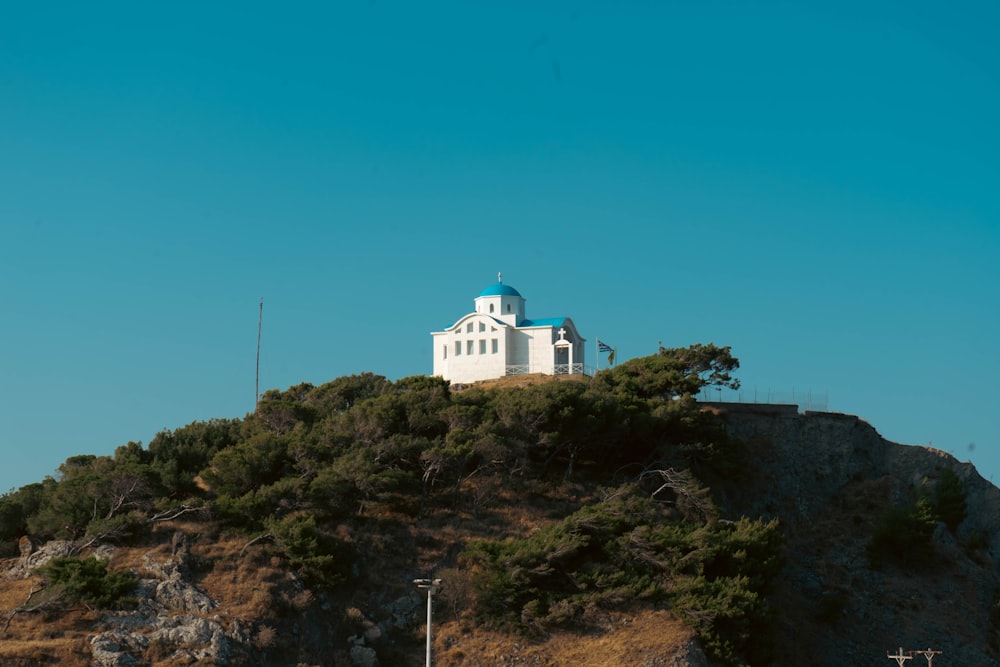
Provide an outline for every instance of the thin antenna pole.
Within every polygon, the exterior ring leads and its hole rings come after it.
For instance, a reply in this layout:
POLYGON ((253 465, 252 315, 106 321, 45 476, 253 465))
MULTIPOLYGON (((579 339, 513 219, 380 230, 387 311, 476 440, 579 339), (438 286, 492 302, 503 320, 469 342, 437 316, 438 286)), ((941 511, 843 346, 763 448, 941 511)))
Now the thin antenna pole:
POLYGON ((256 363, 255 386, 255 409, 259 400, 259 372, 260 350, 262 320, 263 298, 261 298, 259 305, 258 335, 257 342, 256 363))

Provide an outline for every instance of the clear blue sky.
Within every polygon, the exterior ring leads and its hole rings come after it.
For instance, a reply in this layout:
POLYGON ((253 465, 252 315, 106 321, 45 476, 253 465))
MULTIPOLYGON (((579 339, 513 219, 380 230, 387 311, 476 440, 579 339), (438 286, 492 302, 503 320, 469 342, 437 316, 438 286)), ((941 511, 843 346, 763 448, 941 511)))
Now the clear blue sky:
POLYGON ((592 349, 597 336, 617 347, 620 360, 699 342, 733 346, 746 390, 827 393, 830 410, 860 415, 893 442, 932 445, 974 462, 983 476, 1000 482, 1000 283, 997 260, 1000 249, 1000 13, 996 2, 758 3, 694 2, 371 2, 4 3, 0 17, 0 490, 39 481, 72 454, 109 454, 130 439, 147 443, 160 430, 215 417, 243 417, 253 406, 258 300, 264 298, 261 390, 373 370, 392 379, 431 372, 431 333, 463 315, 499 272, 527 298, 528 317, 571 316, 592 349))

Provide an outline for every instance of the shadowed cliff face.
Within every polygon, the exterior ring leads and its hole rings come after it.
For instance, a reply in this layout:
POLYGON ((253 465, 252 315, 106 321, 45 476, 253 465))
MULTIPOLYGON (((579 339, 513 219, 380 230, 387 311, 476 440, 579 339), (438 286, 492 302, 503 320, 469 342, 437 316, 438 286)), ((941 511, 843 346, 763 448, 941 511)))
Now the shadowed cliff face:
POLYGON ((773 601, 781 608, 779 664, 879 664, 888 649, 943 649, 935 665, 997 665, 1000 635, 995 624, 1000 565, 1000 490, 982 478, 971 464, 959 462, 948 453, 928 447, 901 445, 884 440, 873 427, 855 416, 827 413, 798 414, 793 406, 719 406, 716 411, 725 419, 729 435, 748 444, 750 464, 739 484, 725 490, 724 502, 732 515, 779 517, 788 537, 787 563, 773 601), (920 488, 932 489, 945 468, 953 470, 961 480, 966 496, 967 516, 953 533, 940 522, 933 535, 933 561, 926 567, 905 570, 892 565, 873 568, 866 549, 887 510, 910 504, 920 488))

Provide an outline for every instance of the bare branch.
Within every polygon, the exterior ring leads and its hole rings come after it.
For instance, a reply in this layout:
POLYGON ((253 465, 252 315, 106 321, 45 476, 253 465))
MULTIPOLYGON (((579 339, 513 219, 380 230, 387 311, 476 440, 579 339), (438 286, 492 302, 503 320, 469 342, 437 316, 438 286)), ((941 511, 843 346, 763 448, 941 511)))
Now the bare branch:
POLYGON ((33 613, 52 606, 61 599, 61 595, 57 594, 47 597, 37 604, 33 606, 28 606, 32 598, 35 594, 45 590, 44 586, 36 588, 36 584, 32 584, 27 597, 21 605, 11 610, 0 633, 6 633, 15 615, 19 613, 33 613))
POLYGON ((158 513, 147 519, 146 523, 152 523, 173 520, 184 514, 191 512, 207 511, 208 508, 204 507, 194 507, 186 505, 178 508, 174 508, 158 513))
POLYGON ((717 518, 717 511, 710 498, 709 491, 703 487, 699 486, 698 482, 688 470, 676 471, 672 468, 646 471, 639 475, 640 480, 652 476, 659 476, 663 482, 650 496, 654 498, 663 491, 669 489, 677 496, 676 506, 689 518, 693 515, 698 515, 704 522, 710 522, 717 518))
POLYGON ((256 543, 268 539, 275 540, 276 536, 272 533, 268 532, 257 537, 253 539, 247 543, 243 546, 240 552, 240 556, 242 556, 246 550, 251 546, 256 543))

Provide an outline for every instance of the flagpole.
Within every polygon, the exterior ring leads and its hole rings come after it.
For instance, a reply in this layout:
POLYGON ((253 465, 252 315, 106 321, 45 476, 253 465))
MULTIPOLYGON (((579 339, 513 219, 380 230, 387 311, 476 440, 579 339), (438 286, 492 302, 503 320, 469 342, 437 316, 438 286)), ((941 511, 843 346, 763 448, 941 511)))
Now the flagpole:
POLYGON ((596 371, 600 371, 600 341, 598 337, 596 340, 596 350, 595 354, 596 362, 596 371))
POLYGON ((263 299, 261 297, 259 307, 258 335, 257 342, 256 364, 255 383, 255 410, 259 400, 259 370, 260 348, 261 337, 262 317, 263 299))

